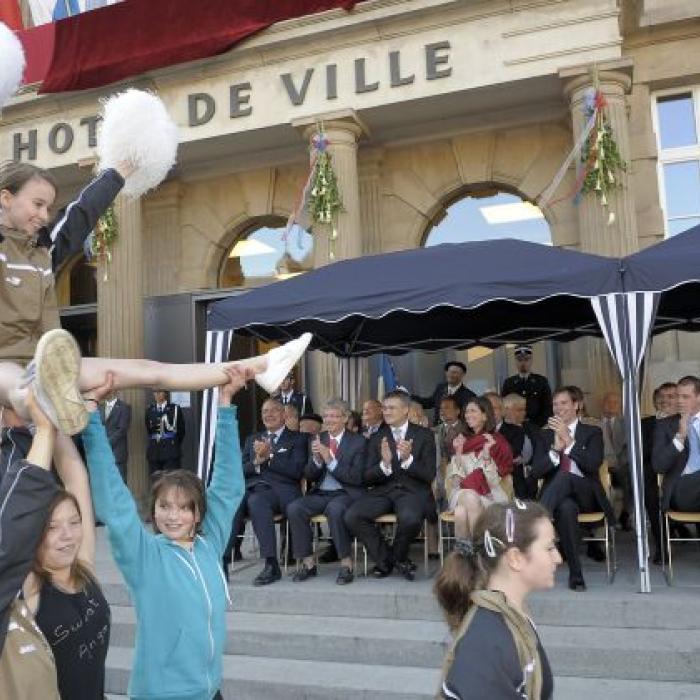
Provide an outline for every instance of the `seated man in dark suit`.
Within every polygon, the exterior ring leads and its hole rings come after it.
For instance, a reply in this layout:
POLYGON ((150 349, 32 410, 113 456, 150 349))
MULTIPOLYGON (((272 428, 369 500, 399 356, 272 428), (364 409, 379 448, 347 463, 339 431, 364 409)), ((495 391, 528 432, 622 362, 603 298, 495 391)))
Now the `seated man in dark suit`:
POLYGON ((345 402, 338 399, 326 403, 323 414, 326 430, 314 437, 311 443, 311 454, 306 466, 307 491, 305 496, 290 503, 287 510, 295 559, 302 562, 294 576, 294 582, 300 582, 318 574, 313 558, 310 520, 313 516, 323 514, 327 517, 332 540, 340 560, 340 568, 336 581, 340 585, 351 583, 354 577, 351 553, 351 539, 344 521, 345 511, 352 502, 366 493, 362 485, 365 462, 366 440, 360 435, 345 428, 351 407, 345 402))
MULTIPOLYGON (((553 396, 553 417, 548 420, 548 427, 542 431, 536 445, 533 461, 533 477, 545 479, 540 501, 553 515, 555 527, 559 536, 562 549, 569 567, 569 587, 576 591, 586 591, 586 586, 582 574, 578 549, 579 537, 578 512, 605 511, 610 523, 614 523, 614 514, 600 482, 599 472, 603 459, 603 438, 600 428, 582 423, 579 419, 582 392, 576 387, 568 386, 556 390, 553 396)), ((597 559, 598 553, 589 548, 589 554, 597 559)))
POLYGON ((650 523, 650 528, 655 545, 655 549, 652 560, 655 565, 662 565, 662 550, 664 543, 661 528, 659 491, 657 479, 657 475, 652 466, 654 438, 656 427, 661 420, 677 414, 677 384, 666 382, 657 387, 653 393, 653 402, 656 414, 642 418, 641 424, 643 455, 645 509, 650 523))
POLYGON ((435 439, 431 430, 410 423, 408 419, 411 397, 403 391, 394 391, 387 394, 383 402, 383 414, 386 425, 373 435, 368 443, 366 467, 364 474, 365 483, 371 488, 368 494, 355 501, 345 513, 345 521, 351 533, 363 543, 376 564, 372 572, 375 577, 382 578, 388 576, 395 566, 407 580, 414 580, 414 568, 408 557, 410 544, 420 532, 422 523, 432 501, 431 486, 436 474, 436 456, 435 439), (375 524, 375 518, 388 513, 396 513, 397 525, 393 545, 391 550, 375 524))
POLYGON ((457 401, 460 407, 460 410, 464 408, 469 399, 477 395, 464 385, 463 381, 467 371, 467 367, 464 363, 457 361, 450 361, 445 364, 444 368, 446 381, 438 384, 430 397, 426 397, 412 396, 413 400, 419 403, 425 408, 431 408, 435 409, 435 413, 433 424, 438 425, 440 421, 439 411, 441 399, 447 396, 453 396, 457 401))
POLYGON ((259 542, 261 556, 265 561, 265 567, 254 580, 254 585, 266 585, 281 579, 281 572, 278 560, 274 515, 284 514, 289 503, 301 496, 300 484, 307 458, 307 435, 286 429, 284 407, 278 400, 270 398, 263 403, 261 414, 265 430, 247 437, 243 451, 243 466, 246 483, 246 494, 234 518, 230 542, 224 555, 224 569, 227 573, 235 538, 243 531, 244 517, 250 518, 256 536, 259 542))
POLYGON ((679 414, 658 420, 655 428, 652 455, 652 466, 656 472, 663 475, 661 505, 663 512, 670 509, 689 512, 700 512, 700 378, 693 376, 685 376, 677 384, 677 401, 679 414))

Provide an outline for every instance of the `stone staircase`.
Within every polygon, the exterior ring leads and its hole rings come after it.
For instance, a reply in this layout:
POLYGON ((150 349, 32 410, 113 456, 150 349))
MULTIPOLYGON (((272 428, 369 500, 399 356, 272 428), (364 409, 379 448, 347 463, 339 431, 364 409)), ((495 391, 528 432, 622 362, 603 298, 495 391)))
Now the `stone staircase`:
MULTIPOLYGON (((361 700, 380 697, 392 700, 428 700, 434 696, 448 633, 430 592, 432 581, 421 574, 413 584, 396 577, 378 581, 360 578, 348 588, 335 586, 335 566, 322 567, 320 577, 297 585, 288 578, 262 590, 251 585, 260 564, 246 559, 231 578, 233 609, 227 616, 228 636, 224 666, 223 697, 239 700, 361 700)), ((652 595, 637 594, 631 543, 622 542, 621 569, 614 584, 606 584, 603 566, 585 561, 585 574, 590 589, 584 594, 570 592, 565 586, 566 574, 562 570, 556 590, 534 597, 531 609, 556 676, 556 700, 581 700, 600 697, 609 700, 696 700, 700 695, 700 555, 694 546, 678 553, 677 585, 669 589, 656 570, 652 595)), ((98 570, 112 608, 113 624, 107 679, 109 696, 117 699, 127 692, 134 632, 134 613, 125 588, 101 542, 98 570)))

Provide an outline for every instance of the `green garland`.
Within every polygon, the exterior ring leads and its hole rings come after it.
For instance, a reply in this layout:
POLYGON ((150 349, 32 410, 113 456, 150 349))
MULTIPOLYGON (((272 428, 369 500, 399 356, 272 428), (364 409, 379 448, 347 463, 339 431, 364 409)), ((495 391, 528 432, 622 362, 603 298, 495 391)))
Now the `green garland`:
POLYGON ((331 227, 329 257, 334 258, 334 243, 338 236, 337 229, 337 218, 339 213, 344 210, 336 175, 333 168, 330 154, 326 149, 325 136, 320 135, 319 140, 321 144, 317 151, 317 155, 314 164, 308 203, 308 208, 311 219, 311 225, 320 224, 331 227))
POLYGON ((613 190, 622 186, 622 182, 619 172, 625 172, 627 167, 620 154, 619 149, 613 135, 612 128, 607 118, 603 115, 601 109, 596 120, 596 125, 591 132, 583 147, 581 159, 587 172, 581 189, 582 193, 593 192, 599 197, 603 206, 608 207, 608 197, 613 190))
POLYGON ((104 280, 106 281, 108 276, 106 266, 112 261, 112 247, 118 236, 118 222, 115 211, 114 205, 112 203, 100 218, 93 232, 90 243, 90 252, 93 260, 105 266, 104 273, 104 280))

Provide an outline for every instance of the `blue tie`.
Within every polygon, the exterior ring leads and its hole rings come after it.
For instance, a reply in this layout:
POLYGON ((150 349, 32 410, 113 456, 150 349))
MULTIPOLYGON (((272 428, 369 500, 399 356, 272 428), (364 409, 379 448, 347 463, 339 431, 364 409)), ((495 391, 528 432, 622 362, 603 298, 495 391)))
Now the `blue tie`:
POLYGON ((700 471, 700 434, 698 431, 698 418, 696 417, 689 423, 689 441, 690 451, 687 463, 682 475, 688 475, 700 471))

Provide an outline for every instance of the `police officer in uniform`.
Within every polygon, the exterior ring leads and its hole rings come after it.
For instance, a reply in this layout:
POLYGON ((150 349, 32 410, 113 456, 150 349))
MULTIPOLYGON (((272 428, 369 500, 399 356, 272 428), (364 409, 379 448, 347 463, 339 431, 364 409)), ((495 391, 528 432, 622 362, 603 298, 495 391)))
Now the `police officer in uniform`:
POLYGON ((550 385, 546 377, 531 372, 533 354, 532 347, 528 345, 519 345, 515 347, 514 354, 519 374, 506 378, 500 395, 504 397, 514 392, 526 398, 526 410, 527 418, 539 427, 543 427, 551 415, 552 397, 550 385))
POLYGON ((176 469, 180 467, 181 451, 181 446, 185 433, 185 424, 180 405, 168 402, 168 392, 157 389, 154 393, 154 402, 147 407, 145 420, 149 441, 146 455, 151 476, 158 471, 176 469))

